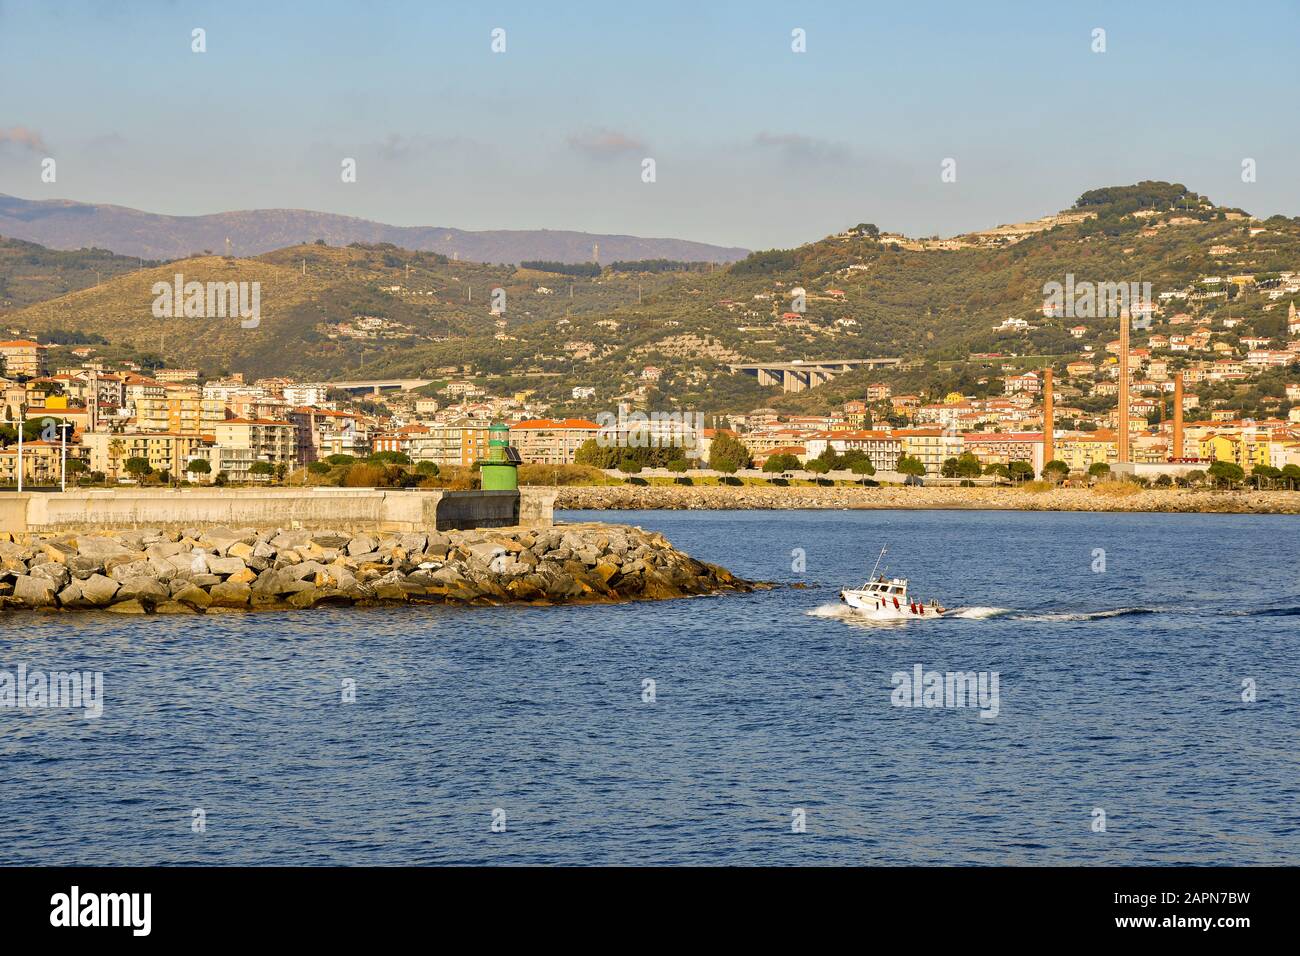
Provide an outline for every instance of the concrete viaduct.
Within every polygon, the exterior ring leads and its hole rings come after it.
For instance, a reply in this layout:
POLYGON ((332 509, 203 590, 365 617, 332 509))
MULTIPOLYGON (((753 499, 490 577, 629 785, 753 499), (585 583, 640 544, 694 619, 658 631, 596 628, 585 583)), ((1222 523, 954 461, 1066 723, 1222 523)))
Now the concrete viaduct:
POLYGON ((328 387, 356 393, 370 392, 376 396, 384 391, 390 391, 394 390, 407 391, 419 388, 432 383, 432 379, 383 379, 379 380, 349 381, 325 383, 328 387))
POLYGON ((897 366, 903 361, 899 358, 869 358, 871 359, 817 360, 798 360, 782 363, 765 362, 728 365, 730 370, 756 376, 761 386, 781 386, 784 392, 798 392, 824 384, 839 374, 863 367, 870 368, 897 366))

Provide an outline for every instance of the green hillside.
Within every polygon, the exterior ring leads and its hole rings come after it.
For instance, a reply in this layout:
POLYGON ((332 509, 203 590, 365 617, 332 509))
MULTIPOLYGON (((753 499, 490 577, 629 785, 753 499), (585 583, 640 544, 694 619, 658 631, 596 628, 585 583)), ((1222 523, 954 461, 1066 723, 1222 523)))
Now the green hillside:
POLYGON ((1178 184, 1148 183, 1086 191, 1072 209, 1034 224, 996 229, 940 242, 896 239, 866 224, 797 248, 757 253, 727 268, 647 263, 642 272, 624 263, 593 276, 458 262, 389 245, 295 246, 243 261, 204 256, 134 273, 12 313, 8 322, 37 333, 76 324, 121 346, 165 352, 168 364, 320 378, 407 376, 443 378, 463 368, 497 392, 532 389, 564 411, 589 414, 638 388, 651 405, 739 412, 762 404, 813 409, 862 392, 867 381, 882 379, 906 388, 980 390, 1002 361, 970 358, 975 353, 1001 353, 1028 368, 1092 345, 1100 352, 1117 331, 1118 319, 1043 318, 1041 309, 1047 282, 1151 282, 1153 294, 1192 288, 1201 276, 1255 275, 1254 284, 1225 282, 1212 297, 1173 301, 1166 310, 1215 315, 1226 310, 1243 320, 1235 335, 1284 333, 1287 301, 1269 297, 1281 272, 1300 271, 1300 221, 1279 217, 1256 221, 1240 210, 1220 208, 1178 184), (177 272, 198 280, 257 280, 263 283, 263 325, 251 332, 228 320, 157 320, 150 315, 150 285, 177 272), (912 359, 912 366, 881 373, 853 373, 804 394, 784 396, 726 368, 733 362, 881 357, 912 359), (388 324, 370 339, 350 338, 337 331, 362 316, 388 324), (1009 316, 1031 321, 1030 330, 994 331, 1009 316), (595 387, 595 400, 572 402, 573 386, 595 387), (796 288, 805 289, 805 312, 789 316, 796 288), (505 290, 505 314, 492 313, 492 289, 505 290), (657 382, 642 374, 647 365, 663 370, 657 382), (1080 323, 1088 327, 1082 340, 1067 331, 1080 323))
POLYGON ((76 251, 57 251, 29 242, 0 236, 0 323, 6 313, 74 291, 92 286, 101 281, 147 266, 156 265, 153 261, 117 255, 105 249, 84 249, 76 251))

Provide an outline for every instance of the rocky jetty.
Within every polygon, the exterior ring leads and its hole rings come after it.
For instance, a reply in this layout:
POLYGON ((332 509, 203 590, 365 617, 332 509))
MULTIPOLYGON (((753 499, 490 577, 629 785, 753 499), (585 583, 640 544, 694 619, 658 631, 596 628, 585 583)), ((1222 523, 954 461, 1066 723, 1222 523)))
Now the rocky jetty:
POLYGON ((578 524, 537 529, 516 528, 419 533, 343 533, 334 531, 226 529, 148 530, 7 536, 0 543, 0 608, 96 609, 129 614, 182 614, 269 609, 304 609, 324 605, 427 603, 491 605, 519 602, 537 605, 670 598, 724 591, 747 591, 756 586, 674 549, 662 535, 623 525, 578 524))
POLYGON ((1273 491, 1139 488, 1133 485, 1117 495, 1113 486, 1040 489, 1029 487, 901 487, 736 485, 732 486, 638 485, 627 484, 612 486, 561 486, 554 508, 572 510, 624 510, 675 509, 686 510, 749 509, 957 509, 1054 511, 1300 514, 1300 492, 1279 490, 1273 491))

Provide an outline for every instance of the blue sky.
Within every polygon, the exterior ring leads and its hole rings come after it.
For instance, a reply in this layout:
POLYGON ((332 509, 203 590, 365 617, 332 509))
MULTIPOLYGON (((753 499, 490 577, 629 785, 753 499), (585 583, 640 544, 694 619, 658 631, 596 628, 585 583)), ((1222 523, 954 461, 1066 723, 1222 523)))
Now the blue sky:
POLYGON ((914 235, 947 234, 1033 217, 1068 206, 1083 189, 1150 178, 1180 181, 1216 200, 1262 214, 1300 215, 1297 3, 1261 2, 1244 9, 1212 3, 871 3, 671 2, 630 3, 248 2, 0 0, 0 192, 31 198, 67 198, 183 215, 260 207, 310 208, 403 224, 470 228, 558 228, 685 238, 758 248, 799 244, 864 220, 914 235), (40 182, 40 159, 58 161, 58 183, 40 182), (358 160, 357 183, 340 182, 342 158, 358 160), (206 29, 207 53, 191 53, 191 29, 206 29), (807 53, 791 52, 792 29, 806 30, 807 53), (506 29, 506 53, 491 53, 490 33, 506 29), (1257 182, 1241 182, 1241 161, 1256 159, 1257 182), (957 161, 957 182, 940 182, 941 162, 957 161), (655 159, 657 182, 640 181, 644 157, 655 159), (1098 26, 1106 31, 1106 53, 1090 49, 1098 26))

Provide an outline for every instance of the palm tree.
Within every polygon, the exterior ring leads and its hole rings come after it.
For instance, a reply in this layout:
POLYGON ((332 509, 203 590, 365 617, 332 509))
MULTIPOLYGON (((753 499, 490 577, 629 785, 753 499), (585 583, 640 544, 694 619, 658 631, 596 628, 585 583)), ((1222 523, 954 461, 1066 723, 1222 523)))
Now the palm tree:
POLYGON ((120 438, 112 438, 108 445, 110 469, 112 476, 113 483, 116 484, 118 477, 119 462, 126 449, 126 445, 124 440, 120 438))

